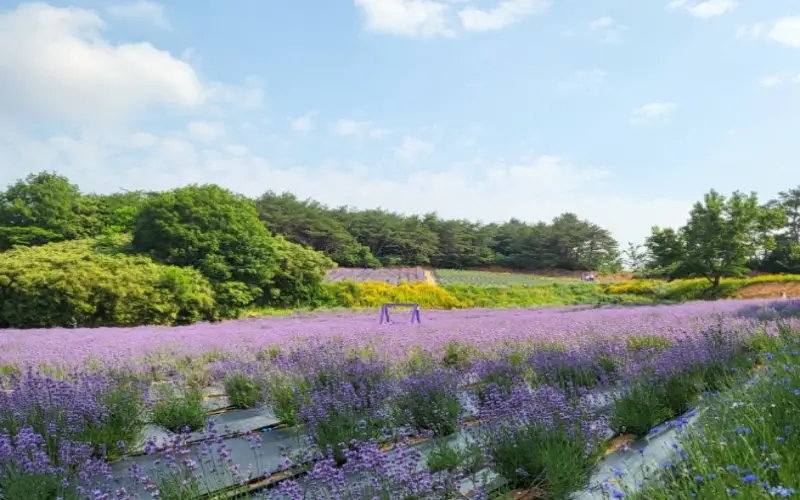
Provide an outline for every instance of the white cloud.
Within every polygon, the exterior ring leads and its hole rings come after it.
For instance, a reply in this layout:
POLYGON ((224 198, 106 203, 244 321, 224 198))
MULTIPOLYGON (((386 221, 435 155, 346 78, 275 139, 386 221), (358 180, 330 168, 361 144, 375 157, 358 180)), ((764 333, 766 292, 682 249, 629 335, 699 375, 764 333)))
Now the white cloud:
POLYGON ((663 102, 654 102, 645 104, 637 108, 635 108, 632 114, 632 122, 638 122, 665 117, 673 113, 676 107, 676 103, 665 101, 663 102))
POLYGON ((292 119, 290 123, 291 129, 295 132, 303 134, 307 133, 314 130, 315 126, 314 119, 316 115, 316 111, 309 111, 303 115, 296 118, 292 119))
POLYGON ((224 124, 218 122, 198 121, 191 121, 187 127, 187 131, 190 137, 201 142, 212 142, 220 138, 225 135, 225 128, 224 124))
POLYGON ((139 0, 135 2, 123 4, 116 4, 108 7, 107 11, 112 16, 121 19, 126 19, 149 22, 163 29, 170 29, 171 25, 165 13, 163 5, 145 0, 139 0))
POLYGON ((707 19, 720 16, 733 11, 738 5, 737 0, 707 0, 699 2, 691 0, 673 0, 668 4, 670 8, 684 10, 694 17, 702 19, 707 19))
POLYGON ((259 89, 250 84, 241 88, 201 80, 191 65, 148 43, 113 44, 103 39, 100 32, 107 26, 95 11, 77 8, 58 8, 39 3, 22 5, 13 10, 0 13, 0 110, 25 122, 39 123, 108 126, 157 107, 196 109, 208 104, 243 100, 250 104, 255 103, 259 89))
POLYGON ((418 157, 430 154, 434 151, 434 146, 433 144, 411 136, 404 136, 401 145, 395 149, 396 154, 401 158, 407 161, 415 161, 418 157))
POLYGON ((488 31, 501 29, 518 22, 526 17, 544 12, 551 6, 551 0, 506 0, 501 2, 494 8, 487 10, 470 7, 462 9, 458 14, 462 25, 467 31, 488 31))
POLYGON ((777 20, 767 34, 767 37, 773 41, 787 46, 793 48, 800 48, 800 16, 796 17, 785 17, 777 20))
POLYGON ((768 76, 760 79, 759 82, 762 85, 768 87, 772 87, 780 85, 782 82, 782 78, 778 76, 768 76))
POLYGON ((800 83, 800 74, 797 74, 792 80, 793 83, 800 83))
POLYGON ((367 30, 399 36, 415 37, 454 36, 454 32, 448 25, 447 18, 448 6, 440 2, 429 0, 354 0, 354 4, 362 10, 367 30))
POLYGON ((385 137, 389 132, 388 130, 381 128, 369 121, 362 121, 351 119, 339 119, 334 125, 332 131, 335 136, 354 138, 360 140, 368 138, 377 139, 385 137))
POLYGON ((564 82, 562 86, 569 88, 587 88, 598 87, 604 82, 607 75, 605 71, 598 69, 592 69, 590 70, 579 70, 574 72, 569 79, 564 82))

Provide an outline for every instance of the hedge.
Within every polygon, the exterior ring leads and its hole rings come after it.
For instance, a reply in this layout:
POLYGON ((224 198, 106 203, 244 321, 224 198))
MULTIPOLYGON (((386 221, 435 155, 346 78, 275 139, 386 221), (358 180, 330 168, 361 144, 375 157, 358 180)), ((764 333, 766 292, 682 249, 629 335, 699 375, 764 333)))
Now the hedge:
POLYGON ((130 326, 146 324, 186 324, 213 318, 215 314, 214 293, 208 281, 198 272, 192 269, 161 265, 144 256, 116 255, 97 251, 93 240, 66 241, 35 247, 18 247, 0 254, 0 327, 39 328, 66 326, 130 326))

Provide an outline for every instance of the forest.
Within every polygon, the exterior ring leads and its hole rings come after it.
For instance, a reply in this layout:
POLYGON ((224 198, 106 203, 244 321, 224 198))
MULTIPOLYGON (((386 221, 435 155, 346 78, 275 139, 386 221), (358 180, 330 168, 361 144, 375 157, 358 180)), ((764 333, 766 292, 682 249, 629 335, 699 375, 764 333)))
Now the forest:
POLYGON ((84 193, 68 179, 54 172, 39 172, 19 180, 0 193, 0 326, 175 324, 234 317, 251 308, 313 307, 353 302, 355 289, 337 289, 337 299, 331 298, 332 288, 323 286, 324 274, 333 267, 429 266, 436 268, 464 269, 494 266, 523 270, 566 269, 616 273, 625 267, 643 277, 668 279, 703 278, 716 290, 722 278, 742 276, 749 272, 800 273, 800 187, 781 192, 776 199, 761 203, 756 195, 737 192, 727 197, 711 189, 692 209, 683 228, 655 228, 642 244, 629 243, 623 252, 608 230, 567 212, 548 222, 528 222, 517 219, 497 223, 444 219, 435 214, 405 215, 379 209, 333 208, 286 193, 268 191, 254 200, 214 185, 193 185, 161 192, 122 191, 110 194, 84 193))
MULTIPOLYGON (((300 200, 292 194, 267 191, 252 202, 260 219, 271 233, 283 236, 286 240, 320 251, 341 267, 426 266, 445 268, 464 268, 497 265, 520 269, 543 269, 547 268, 613 270, 619 266, 618 245, 608 231, 571 213, 564 213, 550 222, 529 223, 514 219, 502 224, 443 219, 433 213, 407 216, 380 209, 360 210, 348 207, 329 208, 313 200, 300 200)), ((51 242, 98 237, 104 235, 131 233, 144 207, 164 193, 129 191, 110 194, 85 194, 67 179, 54 173, 42 172, 20 180, 0 194, 0 252, 16 245, 33 246, 51 242)))

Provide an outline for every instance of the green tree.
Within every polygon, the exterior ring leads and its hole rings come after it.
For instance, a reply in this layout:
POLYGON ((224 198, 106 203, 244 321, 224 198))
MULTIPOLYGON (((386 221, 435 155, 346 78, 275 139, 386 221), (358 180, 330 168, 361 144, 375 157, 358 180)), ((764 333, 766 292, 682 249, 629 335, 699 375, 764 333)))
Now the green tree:
POLYGON ((370 268, 379 267, 380 263, 366 246, 361 245, 347 230, 341 222, 333 217, 327 208, 312 200, 300 201, 291 193, 276 194, 270 190, 255 201, 259 215, 273 233, 281 235, 291 242, 308 246, 325 254, 342 267, 365 267, 370 268))
POLYGON ((16 245, 27 246, 44 244, 50 242, 75 239, 95 235, 99 227, 99 223, 94 213, 76 185, 70 184, 67 178, 47 171, 30 175, 9 186, 7 190, 0 194, 0 252, 16 245))
POLYGON ((19 247, 0 254, 0 327, 29 328, 42 328, 72 326, 132 326, 148 324, 186 324, 214 317, 214 303, 213 290, 207 281, 198 271, 157 264, 147 257, 116 254, 97 250, 95 241, 85 239, 55 243, 34 247, 19 247))
POLYGON ((784 221, 782 229, 775 237, 775 242, 773 247, 762 263, 761 269, 768 272, 800 273, 800 187, 780 192, 777 199, 770 202, 769 207, 781 210, 784 221))
POLYGON ((491 242, 491 237, 486 231, 482 231, 482 226, 478 223, 462 220, 448 220, 439 218, 437 214, 433 213, 424 216, 423 223, 435 234, 438 241, 437 250, 430 258, 430 264, 436 267, 461 269, 480 266, 493 263, 495 257, 489 246, 491 242))
POLYGON ((645 264, 645 268, 651 275, 671 277, 677 277, 682 270, 681 266, 684 262, 686 258, 686 246, 682 233, 671 228, 660 228, 658 225, 651 228, 651 235, 645 239, 646 259, 645 264))
POLYGON ((404 265, 408 266, 429 265, 438 250, 438 237, 424 222, 419 216, 405 217, 395 213, 380 209, 358 211, 343 207, 332 211, 332 215, 344 224, 345 228, 354 236, 359 243, 369 248, 371 252, 383 265, 392 266, 404 265))
POLYGON ((622 253, 623 257, 627 264, 627 268, 636 273, 644 271, 647 263, 647 251, 643 246, 629 242, 627 248, 622 253))
POLYGON ((105 194, 90 194, 86 196, 87 202, 93 206, 101 226, 101 234, 112 234, 127 233, 132 231, 137 216, 147 199, 156 194, 140 191, 124 191, 119 193, 105 194))
POLYGON ((685 264, 688 272, 707 278, 711 283, 713 289, 717 289, 723 276, 741 276, 750 270, 746 266, 751 256, 757 253, 759 247, 764 245, 770 237, 754 236, 761 234, 759 225, 767 223, 767 219, 755 193, 747 195, 736 191, 729 199, 713 190, 704 196, 703 202, 697 202, 691 211, 689 220, 683 231, 686 251, 685 264))
MULTIPOLYGON (((209 278, 217 291, 221 309, 228 315, 234 314, 245 304, 252 301, 262 304, 288 303, 302 299, 292 296, 293 291, 319 286, 321 269, 310 269, 306 272, 290 274, 281 269, 288 265, 286 257, 290 243, 274 238, 259 218, 253 201, 215 185, 194 185, 154 195, 143 206, 134 223, 132 247, 138 252, 146 253, 161 262, 181 266, 192 266, 209 278), (290 276, 310 281, 289 285, 290 276)), ((314 264, 324 268, 334 265, 329 259, 319 259, 314 264)), ((310 265, 311 261, 306 255, 305 263, 310 265)))

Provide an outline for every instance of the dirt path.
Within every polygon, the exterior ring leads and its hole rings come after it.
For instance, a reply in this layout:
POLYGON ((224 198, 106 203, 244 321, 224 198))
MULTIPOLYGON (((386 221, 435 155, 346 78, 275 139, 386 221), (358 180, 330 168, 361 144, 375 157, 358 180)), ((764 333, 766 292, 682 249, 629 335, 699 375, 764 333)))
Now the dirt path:
POLYGON ((800 282, 786 282, 782 283, 757 283, 746 286, 740 289, 739 293, 741 297, 746 299, 767 298, 781 298, 781 291, 785 291, 787 298, 800 298, 800 282))
POLYGON ((429 270, 424 270, 424 273, 427 284, 428 283, 435 286, 437 285, 437 280, 436 282, 435 276, 433 272, 429 270))

